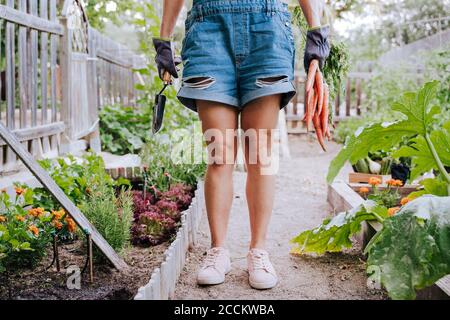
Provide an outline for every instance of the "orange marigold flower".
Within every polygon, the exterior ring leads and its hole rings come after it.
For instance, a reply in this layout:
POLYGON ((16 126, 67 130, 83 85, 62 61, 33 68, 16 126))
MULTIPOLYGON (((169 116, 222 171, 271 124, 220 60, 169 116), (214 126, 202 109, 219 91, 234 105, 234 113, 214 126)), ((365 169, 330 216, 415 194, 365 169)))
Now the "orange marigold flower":
POLYGON ((31 225, 29 228, 29 232, 30 231, 37 237, 39 234, 39 230, 35 225, 31 225))
POLYGON ((38 217, 42 216, 45 212, 46 211, 42 208, 32 208, 34 209, 30 209, 28 213, 29 213, 29 215, 34 217, 38 217))
POLYGON ((401 187, 403 186, 403 182, 401 180, 391 179, 387 181, 387 184, 392 187, 401 187))
POLYGON ((370 191, 369 188, 365 187, 361 187, 359 191, 359 193, 363 195, 367 195, 370 191))
POLYGON ((7 220, 5 216, 0 215, 0 223, 6 222, 6 220, 7 220))
POLYGON ((401 201, 401 205, 404 206, 411 201, 411 199, 407 197, 403 198, 401 201))
POLYGON ((27 190, 19 187, 16 187, 15 189, 16 195, 20 196, 21 195, 25 193, 26 191, 27 190))
POLYGON ((77 230, 77 226, 75 222, 72 218, 68 217, 67 218, 66 216, 65 221, 67 224, 67 225, 69 232, 73 233, 77 230))
POLYGON ((63 224, 59 221, 58 220, 54 220, 52 223, 52 224, 57 230, 61 230, 63 228, 63 224))
POLYGON ((16 220, 20 222, 24 222, 25 221, 25 217, 18 215, 14 217, 17 219, 16 220))
POLYGON ((56 220, 60 220, 64 217, 65 213, 64 209, 62 209, 58 211, 52 211, 53 219, 56 220))
POLYGON ((400 210, 400 208, 399 207, 396 207, 388 209, 388 216, 392 217, 396 215, 400 210))
POLYGON ((381 179, 374 177, 373 177, 369 179, 369 183, 370 185, 376 187, 374 186, 378 186, 382 183, 381 179))

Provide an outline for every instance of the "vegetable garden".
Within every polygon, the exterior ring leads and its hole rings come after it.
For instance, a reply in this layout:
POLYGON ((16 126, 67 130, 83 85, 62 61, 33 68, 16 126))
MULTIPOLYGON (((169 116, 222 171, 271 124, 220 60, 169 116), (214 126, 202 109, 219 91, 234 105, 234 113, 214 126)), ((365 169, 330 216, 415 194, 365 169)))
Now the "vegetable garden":
MULTIPOLYGON (((154 63, 154 51, 148 37, 159 33, 161 8, 158 1, 102 1, 9 0, 0 2, 0 50, 1 82, 0 121, 2 125, 0 171, 0 299, 158 299, 203 297, 198 288, 187 294, 185 288, 196 285, 185 281, 196 271, 193 262, 202 258, 207 240, 202 182, 206 170, 205 153, 200 126, 196 115, 181 106, 176 97, 176 87, 167 88, 166 115, 162 131, 156 135, 150 133, 154 96, 163 88, 154 63), (45 172, 34 169, 34 163, 45 172)), ((289 223, 296 232, 273 236, 281 245, 280 257, 289 256, 287 245, 291 250, 291 257, 312 268, 323 269, 321 259, 328 259, 332 269, 345 269, 340 261, 347 259, 362 265, 361 277, 367 280, 362 291, 368 290, 381 299, 447 298, 450 293, 450 108, 450 18, 435 18, 435 12, 448 12, 448 2, 430 1, 423 15, 416 16, 414 21, 395 22, 386 8, 393 5, 389 0, 381 10, 386 23, 361 33, 352 28, 340 33, 340 21, 368 15, 362 1, 344 1, 331 5, 329 15, 334 17, 331 55, 323 70, 330 95, 321 112, 322 132, 309 128, 302 120, 312 115, 308 108, 307 81, 299 53, 295 83, 300 91, 283 113, 281 129, 290 133, 290 152, 299 167, 310 157, 322 157, 328 169, 328 177, 316 175, 317 184, 299 176, 281 175, 279 184, 291 185, 293 195, 306 188, 304 202, 318 185, 324 194, 328 185, 328 200, 313 201, 314 219, 305 224, 278 220, 282 216, 274 215, 277 227, 289 223), (400 50, 408 54, 405 64, 393 60, 400 50), (425 41, 439 45, 416 50, 425 41), (329 153, 317 149, 317 139, 329 153), (422 28, 428 32, 414 38, 422 28)), ((290 8, 296 30, 298 53, 303 51, 306 20, 293 0, 290 8)), ((283 262, 292 282, 299 271, 287 257, 283 262)), ((419 5, 405 0, 399 10, 405 14, 415 12, 419 5)), ((285 289, 263 298, 284 299, 285 289)), ((175 37, 179 43, 183 37, 183 27, 178 25, 175 37)), ((292 203, 302 202, 301 193, 295 198, 282 200, 292 203)), ((297 220, 308 214, 295 207, 297 220)), ((242 236, 233 230, 230 239, 242 236)))

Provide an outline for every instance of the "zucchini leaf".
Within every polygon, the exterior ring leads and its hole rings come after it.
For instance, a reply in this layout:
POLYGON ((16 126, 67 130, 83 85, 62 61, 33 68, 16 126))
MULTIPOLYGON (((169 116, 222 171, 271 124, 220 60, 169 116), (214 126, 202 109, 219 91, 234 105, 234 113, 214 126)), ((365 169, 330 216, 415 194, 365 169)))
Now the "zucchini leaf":
POLYGON ((367 270, 371 280, 381 284, 387 289, 389 296, 393 299, 415 299, 417 290, 430 286, 450 272, 450 197, 423 196, 405 205, 398 214, 392 218, 385 220, 383 229, 378 233, 377 238, 365 249, 369 256, 367 270))
MULTIPOLYGON (((412 164, 413 168, 411 174, 411 179, 414 180, 425 172, 429 172, 433 169, 437 170, 439 169, 432 155, 425 139, 423 136, 418 136, 411 140, 412 144, 401 148, 392 155, 396 158, 405 157, 412 157, 412 164)), ((443 164, 450 167, 450 122, 444 124, 443 129, 437 129, 431 132, 430 137, 443 164)))
POLYGON ((327 252, 341 252, 343 249, 352 247, 351 237, 360 231, 362 222, 372 220, 381 220, 387 217, 387 208, 378 205, 373 201, 368 200, 360 206, 350 211, 341 213, 332 219, 327 219, 318 227, 314 229, 306 231, 302 233, 291 241, 295 246, 291 249, 293 254, 309 254, 307 253, 323 254, 327 252))
POLYGON ((384 150, 390 150, 401 142, 406 138, 412 138, 416 136, 424 136, 429 128, 433 123, 435 116, 443 111, 439 106, 430 106, 436 95, 439 85, 439 81, 434 81, 426 84, 416 93, 412 92, 408 92, 403 95, 399 102, 393 104, 392 110, 403 114, 404 119, 393 123, 373 124, 361 128, 357 130, 354 135, 348 138, 345 145, 335 159, 331 163, 327 179, 330 184, 333 181, 348 160, 354 165, 358 160, 368 157, 369 153, 384 150))

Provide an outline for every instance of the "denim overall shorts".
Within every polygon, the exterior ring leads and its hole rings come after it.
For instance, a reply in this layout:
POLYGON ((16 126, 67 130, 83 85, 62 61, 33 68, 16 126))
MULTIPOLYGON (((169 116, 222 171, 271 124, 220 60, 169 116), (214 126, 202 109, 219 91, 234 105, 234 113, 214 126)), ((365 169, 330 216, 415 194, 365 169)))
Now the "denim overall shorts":
POLYGON ((242 111, 247 104, 262 97, 281 94, 282 98, 280 109, 284 108, 297 93, 294 85, 295 47, 291 24, 291 15, 286 4, 278 0, 193 0, 193 8, 189 11, 185 24, 185 37, 182 44, 183 76, 182 85, 177 96, 181 103, 193 111, 197 111, 196 100, 203 100, 223 103, 242 111))

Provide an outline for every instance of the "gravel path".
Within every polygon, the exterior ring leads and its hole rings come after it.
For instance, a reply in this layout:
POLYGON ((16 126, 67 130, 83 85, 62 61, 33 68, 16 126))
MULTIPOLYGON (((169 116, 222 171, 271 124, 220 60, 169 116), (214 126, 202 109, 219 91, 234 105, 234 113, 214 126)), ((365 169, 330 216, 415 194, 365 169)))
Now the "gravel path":
POLYGON ((245 173, 235 173, 235 200, 233 205, 229 231, 228 244, 232 256, 233 270, 227 277, 225 284, 213 287, 203 288, 196 285, 195 278, 198 266, 210 244, 206 215, 202 221, 199 245, 189 254, 187 263, 177 287, 175 298, 180 300, 187 299, 307 299, 385 299, 384 293, 367 289, 366 282, 365 267, 358 250, 353 250, 344 254, 329 254, 319 258, 309 257, 294 257, 289 255, 290 247, 289 240, 304 230, 314 227, 330 214, 331 210, 326 200, 327 186, 325 180, 326 172, 330 161, 340 148, 336 144, 330 144, 328 153, 321 152, 316 141, 309 137, 290 137, 292 159, 283 163, 277 184, 276 202, 268 242, 268 247, 274 264, 280 277, 280 283, 275 289, 267 291, 255 291, 249 287, 246 266, 246 259, 249 237, 249 222, 244 189, 245 173))

